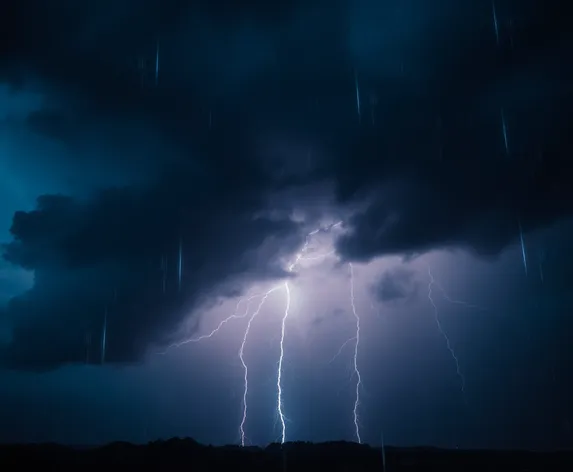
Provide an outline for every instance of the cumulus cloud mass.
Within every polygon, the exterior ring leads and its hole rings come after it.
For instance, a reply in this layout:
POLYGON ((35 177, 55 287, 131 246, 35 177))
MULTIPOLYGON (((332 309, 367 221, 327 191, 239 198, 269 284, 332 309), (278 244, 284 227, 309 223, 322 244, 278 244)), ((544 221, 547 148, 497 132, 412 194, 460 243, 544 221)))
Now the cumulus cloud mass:
MULTIPOLYGON (((10 369, 46 371, 71 363, 99 363, 103 322, 108 330, 106 363, 141 363, 147 354, 178 340, 181 326, 201 309, 246 292, 252 284, 283 279, 290 261, 309 231, 327 221, 344 221, 333 244, 340 261, 364 263, 386 256, 416 257, 431 250, 464 250, 486 261, 494 260, 524 234, 539 232, 569 218, 573 210, 573 98, 570 36, 563 34, 566 19, 556 2, 499 2, 499 30, 493 27, 490 1, 412 0, 405 9, 396 2, 360 1, 244 3, 229 11, 226 0, 190 4, 173 0, 75 2, 22 0, 0 7, 0 24, 6 38, 0 49, 0 215, 4 224, 0 284, 0 365, 10 369)), ((413 297, 422 290, 410 269, 400 268, 379 273, 371 293, 378 302, 395 302, 413 297)))

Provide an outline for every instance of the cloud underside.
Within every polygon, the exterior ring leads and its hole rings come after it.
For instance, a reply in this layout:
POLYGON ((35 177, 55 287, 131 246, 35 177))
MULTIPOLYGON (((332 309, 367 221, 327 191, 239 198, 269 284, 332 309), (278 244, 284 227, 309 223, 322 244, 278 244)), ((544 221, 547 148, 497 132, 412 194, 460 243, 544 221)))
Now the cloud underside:
MULTIPOLYGON (((13 96, 21 96, 32 90, 44 97, 42 106, 21 116, 13 111, 3 113, 2 127, 44 142, 61 143, 69 154, 105 143, 97 162, 111 174, 122 172, 122 182, 99 186, 87 195, 40 195, 36 210, 16 212, 3 256, 9 263, 35 271, 35 287, 10 301, 5 315, 12 323, 12 342, 2 348, 1 364, 18 369, 50 369, 69 362, 95 362, 100 359, 102 328, 107 311, 107 362, 139 362, 151 345, 167 343, 185 317, 210 297, 238 293, 250 282, 284 276, 282 262, 304 238, 304 228, 290 220, 294 210, 307 214, 307 224, 318 218, 316 208, 350 212, 346 233, 335 244, 341 258, 360 262, 391 254, 409 254, 456 246, 492 258, 517 239, 520 227, 527 233, 570 216, 573 204, 571 72, 560 62, 570 47, 548 5, 543 16, 530 5, 522 5, 519 28, 510 30, 506 11, 498 45, 490 20, 491 6, 469 5, 463 8, 445 0, 438 15, 417 1, 408 15, 365 1, 349 10, 338 3, 327 10, 311 6, 242 12, 236 22, 218 11, 181 9, 178 2, 114 3, 114 7, 74 7, 70 1, 56 2, 58 17, 34 15, 37 35, 17 26, 34 2, 25 1, 11 13, 9 33, 22 52, 1 57, 0 68, 13 96), (332 203, 320 206, 317 202, 331 201, 322 189, 333 188, 332 203), (178 281, 179 246, 182 250, 181 288, 178 281), (161 53, 157 83, 155 65, 157 47, 161 53)), ((399 287, 380 287, 380 299, 402 297, 399 287)))

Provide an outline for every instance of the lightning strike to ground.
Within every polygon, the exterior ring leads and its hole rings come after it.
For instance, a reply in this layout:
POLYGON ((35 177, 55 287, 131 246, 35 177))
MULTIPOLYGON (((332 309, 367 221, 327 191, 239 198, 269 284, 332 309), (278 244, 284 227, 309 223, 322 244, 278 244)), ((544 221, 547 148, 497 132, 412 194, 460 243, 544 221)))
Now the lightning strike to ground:
POLYGON ((528 272, 527 261, 527 257, 525 244, 523 232, 522 228, 521 223, 522 222, 518 221, 520 240, 521 251, 522 255, 522 259, 524 267, 525 274, 527 277, 528 272))
POLYGON ((257 294, 239 299, 236 305, 234 313, 221 321, 219 323, 212 331, 206 334, 186 339, 182 341, 169 345, 161 354, 165 354, 168 350, 180 347, 186 344, 199 342, 211 338, 219 332, 223 326, 232 320, 246 318, 249 313, 250 304, 255 299, 263 297, 269 294, 268 293, 257 294), (239 313, 239 308, 243 302, 246 302, 246 307, 244 313, 239 313))
POLYGON ((357 441, 360 445, 362 443, 360 434, 358 410, 360 403, 360 397, 361 377, 358 365, 358 351, 360 339, 360 318, 357 312, 355 304, 354 285, 354 277, 353 266, 350 262, 349 266, 350 272, 350 300, 353 314, 356 320, 356 326, 355 345, 353 358, 354 372, 357 378, 355 393, 355 399, 353 411, 353 417, 355 428, 355 433, 357 441))
POLYGON ((444 330, 442 326, 439 318, 439 314, 437 306, 434 301, 432 295, 432 287, 437 285, 434 278, 430 268, 428 265, 428 274, 430 279, 428 286, 428 298, 433 308, 435 321, 438 329, 440 333, 446 342, 447 348, 451 356, 455 363, 456 369, 456 373, 460 381, 462 394, 465 395, 465 379, 462 373, 460 368, 460 364, 457 356, 452 346, 449 338, 444 330))
POLYGON ((159 41, 157 41, 156 44, 156 48, 155 67, 155 83, 156 87, 158 85, 159 71, 159 41))
POLYGON ((441 292, 444 299, 450 303, 460 305, 470 309, 485 310, 479 306, 469 303, 465 301, 451 298, 447 292, 443 287, 438 281, 434 280, 433 285, 441 292))
POLYGON ((244 358, 244 351, 247 341, 251 326, 254 320, 258 315, 269 295, 280 288, 280 285, 271 289, 264 294, 257 308, 249 318, 246 328, 244 332, 243 339, 239 351, 239 358, 243 367, 244 375, 243 406, 243 412, 241 422, 239 427, 241 439, 241 445, 245 446, 246 437, 244 427, 247 420, 247 412, 248 408, 247 404, 248 390, 248 366, 244 358))
MULTIPOLYGON (((286 418, 283 408, 283 367, 285 352, 284 344, 286 335, 286 326, 289 315, 291 300, 290 286, 288 280, 263 293, 239 300, 234 313, 220 322, 210 333, 170 345, 162 354, 166 353, 169 349, 190 343, 197 342, 213 337, 227 323, 233 319, 247 317, 249 312, 249 303, 256 298, 261 298, 258 308, 249 316, 238 355, 244 371, 243 405, 242 417, 239 428, 242 447, 246 444, 245 426, 248 416, 248 406, 247 402, 248 394, 248 365, 244 358, 244 351, 249 335, 252 324, 262 308, 269 295, 284 288, 286 296, 286 303, 283 315, 281 319, 280 352, 277 369, 277 412, 281 427, 281 445, 286 441, 286 418), (239 305, 244 301, 248 302, 244 314, 238 314, 239 305)), ((328 231, 342 224, 341 221, 322 228, 318 228, 307 234, 304 245, 287 268, 288 272, 293 272, 300 261, 323 259, 334 253, 333 251, 317 256, 304 257, 309 247, 311 237, 321 231, 328 231)), ((179 278, 179 287, 181 287, 182 263, 182 242, 180 238, 179 249, 178 274, 179 278)), ((354 289, 352 284, 351 294, 354 307, 354 289)))

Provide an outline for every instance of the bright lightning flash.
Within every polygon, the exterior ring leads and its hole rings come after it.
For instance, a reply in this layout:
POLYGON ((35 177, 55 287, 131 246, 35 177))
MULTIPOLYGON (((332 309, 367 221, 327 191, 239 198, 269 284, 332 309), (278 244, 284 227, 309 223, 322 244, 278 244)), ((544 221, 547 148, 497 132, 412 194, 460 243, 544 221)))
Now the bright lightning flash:
POLYGON ((459 377, 461 385, 461 390, 463 395, 465 395, 465 379, 462 373, 460 368, 460 364, 457 356, 452 346, 451 345, 450 340, 443 328, 440 321, 437 305, 434 303, 432 288, 436 286, 444 293, 443 289, 437 284, 434 278, 430 268, 428 265, 428 273, 430 280, 428 286, 428 298, 433 308, 434 312, 434 316, 436 324, 440 333, 443 337, 446 342, 447 348, 451 355, 451 356, 455 363, 457 376, 459 377))
POLYGON ((282 318, 281 324, 280 353, 277 371, 277 410, 281 424, 281 444, 284 444, 286 437, 286 430, 285 417, 283 412, 282 395, 282 371, 284 355, 284 345, 286 321, 288 317, 290 305, 290 288, 288 282, 285 282, 284 286, 287 299, 284 314, 282 318))
POLYGON ((186 339, 180 342, 169 345, 166 350, 161 353, 164 354, 170 349, 179 347, 186 344, 198 342, 212 337, 220 331, 220 329, 230 321, 234 319, 241 319, 247 317, 249 312, 250 302, 255 299, 268 296, 269 292, 265 293, 257 294, 240 299, 237 304, 234 313, 221 321, 212 331, 206 334, 193 338, 186 339), (239 307, 243 302, 247 302, 245 311, 241 314, 239 314, 239 307))
MULTIPOLYGON (((250 302, 257 298, 261 299, 256 309, 249 317, 238 354, 244 373, 243 403, 242 417, 239 428, 241 441, 241 445, 245 446, 246 442, 245 425, 247 421, 248 407, 247 403, 248 391, 248 366, 244 358, 244 351, 250 331, 251 326, 270 294, 284 288, 286 296, 286 303, 283 315, 281 319, 280 352, 277 369, 277 412, 281 426, 281 445, 286 442, 286 417, 283 410, 283 388, 282 383, 284 358, 285 352, 284 345, 286 333, 286 325, 289 315, 291 300, 291 292, 288 280, 263 293, 240 299, 236 306, 235 313, 224 319, 210 333, 170 345, 162 354, 175 347, 179 347, 185 344, 197 342, 213 337, 226 324, 233 319, 246 318, 249 312, 250 302), (248 302, 245 311, 239 315, 239 307, 243 301, 248 302)), ((307 235, 304 245, 287 268, 288 272, 293 273, 301 261, 307 261, 323 259, 335 253, 333 251, 317 256, 304 257, 309 247, 311 237, 322 231, 327 231, 343 223, 338 222, 322 228, 315 229, 307 235)), ((181 244, 180 245, 178 274, 180 280, 182 271, 181 244)), ((352 288, 352 304, 354 297, 352 288)), ((359 404, 355 403, 355 411, 359 404)), ((357 425, 357 416, 354 421, 357 425)))
POLYGON ((354 421, 356 438, 358 443, 362 444, 360 433, 358 411, 360 403, 360 397, 361 377, 358 365, 358 351, 360 339, 360 318, 357 312, 355 304, 354 283, 354 277, 353 266, 350 262, 349 266, 350 272, 350 300, 353 314, 356 320, 356 326, 355 345, 353 357, 354 372, 357 378, 355 393, 355 399, 353 411, 353 415, 354 421))
POLYGON ((245 440, 246 438, 244 428, 247 418, 247 407, 248 385, 248 366, 244 359, 244 350, 248 337, 252 323, 258 314, 269 295, 281 287, 274 287, 265 293, 254 313, 250 317, 247 324, 239 351, 239 358, 243 367, 244 373, 243 407, 243 413, 240 425, 241 445, 245 447, 245 440))

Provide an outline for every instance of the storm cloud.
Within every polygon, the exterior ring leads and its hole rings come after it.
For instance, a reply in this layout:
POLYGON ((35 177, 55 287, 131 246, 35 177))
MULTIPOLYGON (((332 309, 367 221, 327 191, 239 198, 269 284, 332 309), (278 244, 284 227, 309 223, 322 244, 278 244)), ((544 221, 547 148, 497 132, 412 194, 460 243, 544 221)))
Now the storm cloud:
MULTIPOLYGON (((88 6, 65 0, 50 3, 22 0, 1 18, 2 29, 22 54, 1 53, 0 76, 14 103, 0 125, 10 136, 25 132, 26 142, 38 142, 28 163, 67 176, 61 190, 38 196, 36 209, 16 208, 3 257, 12 265, 34 271, 34 288, 9 300, 6 316, 12 324, 12 340, 1 352, 0 363, 11 368, 44 369, 97 358, 104 314, 108 311, 108 362, 138 362, 153 345, 168 343, 185 317, 213 297, 240 292, 249 282, 284 277, 284 258, 293 253, 304 237, 304 230, 323 213, 350 214, 336 249, 344 260, 364 261, 390 254, 414 254, 438 248, 464 248, 484 257, 494 257, 517 238, 520 225, 528 233, 572 215, 573 70, 561 60, 570 49, 570 39, 559 32, 556 2, 547 2, 542 12, 530 2, 509 2, 500 10, 501 36, 497 46, 489 2, 413 1, 407 14, 383 4, 372 14, 373 2, 283 3, 262 11, 255 5, 241 7, 232 17, 221 13, 216 1, 199 9, 178 1, 102 2, 88 6), (183 287, 178 288, 176 265, 180 241, 183 249, 183 287), (509 28, 508 11, 518 10, 513 30, 509 28), (296 210, 305 216, 304 225, 292 221, 296 210), (163 293, 163 271, 167 271, 167 290, 163 293), (42 97, 32 104, 21 97, 42 97)), ((383 281, 378 294, 384 300, 403 296, 396 278, 383 281)))

